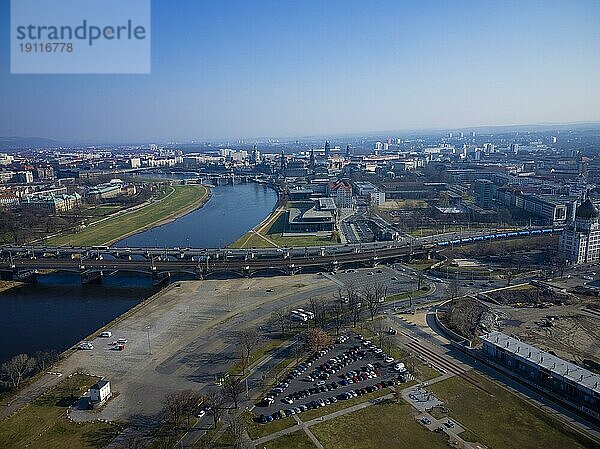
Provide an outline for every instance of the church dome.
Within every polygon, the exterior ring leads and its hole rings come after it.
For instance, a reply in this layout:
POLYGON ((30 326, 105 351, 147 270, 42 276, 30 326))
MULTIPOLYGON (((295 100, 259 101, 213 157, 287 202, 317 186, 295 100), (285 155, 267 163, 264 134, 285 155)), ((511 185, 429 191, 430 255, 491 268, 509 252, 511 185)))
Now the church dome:
POLYGON ((576 210, 576 218, 589 219, 593 218, 597 218, 599 215, 598 211, 594 205, 588 197, 576 210))

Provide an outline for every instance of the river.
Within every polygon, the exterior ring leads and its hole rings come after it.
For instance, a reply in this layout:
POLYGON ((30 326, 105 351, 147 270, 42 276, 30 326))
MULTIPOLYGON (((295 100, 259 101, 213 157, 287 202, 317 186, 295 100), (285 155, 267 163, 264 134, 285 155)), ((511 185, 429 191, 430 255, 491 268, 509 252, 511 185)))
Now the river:
MULTIPOLYGON (((105 277, 101 285, 80 285, 77 274, 54 273, 47 275, 39 276, 38 283, 11 290, 0 294, 0 363, 18 353, 33 353, 39 350, 55 350, 61 352, 115 318, 155 292, 149 277, 121 274, 105 277)), ((117 246, 198 247, 220 247, 231 243, 268 216, 277 201, 277 192, 261 184, 249 183, 232 186, 226 185, 213 188, 211 197, 203 207, 162 226, 145 231, 118 242, 117 246)))

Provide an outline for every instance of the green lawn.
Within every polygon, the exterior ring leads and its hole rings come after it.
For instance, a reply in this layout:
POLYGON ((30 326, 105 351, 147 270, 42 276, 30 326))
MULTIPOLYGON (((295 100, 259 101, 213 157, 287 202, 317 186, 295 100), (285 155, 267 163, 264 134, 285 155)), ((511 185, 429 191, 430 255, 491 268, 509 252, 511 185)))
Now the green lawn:
POLYGON ((561 448, 577 449, 597 447, 576 435, 562 424, 541 410, 488 379, 471 372, 470 376, 476 376, 478 380, 493 395, 493 397, 456 376, 434 384, 427 388, 441 399, 449 410, 449 416, 464 425, 482 443, 491 448, 514 449, 561 448))
POLYGON ((171 191, 161 199, 132 212, 121 215, 96 224, 92 224, 83 230, 76 233, 49 239, 47 244, 56 245, 69 245, 78 246, 101 245, 118 240, 122 237, 165 219, 170 218, 200 202, 207 194, 207 189, 200 185, 170 186, 171 191))
POLYGON ((413 418, 413 410, 407 403, 387 401, 310 427, 311 431, 326 449, 438 449, 447 448, 447 435, 429 431, 413 418))
POLYGON ((66 379, 30 404, 0 423, 0 447, 4 449, 20 449, 26 447, 30 449, 72 449, 103 448, 121 431, 121 427, 115 424, 97 422, 77 424, 70 422, 66 416, 67 408, 84 392, 99 379, 98 378, 84 375, 75 375, 66 379))
POLYGON ((299 431, 283 436, 279 438, 266 443, 261 444, 260 448, 264 447, 268 449, 315 449, 316 447, 309 438, 304 431, 300 430, 299 431))

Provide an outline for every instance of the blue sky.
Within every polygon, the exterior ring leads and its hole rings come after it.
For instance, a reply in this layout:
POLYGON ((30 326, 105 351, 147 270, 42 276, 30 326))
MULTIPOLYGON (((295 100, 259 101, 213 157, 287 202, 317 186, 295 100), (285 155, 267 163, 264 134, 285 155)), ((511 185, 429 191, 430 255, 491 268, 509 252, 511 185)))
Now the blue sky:
POLYGON ((69 141, 111 142, 319 135, 376 131, 550 122, 600 121, 600 1, 457 1, 337 1, 246 1, 153 0, 152 5, 152 73, 148 75, 10 75, 9 52, 9 0, 0 0, 1 33, 0 53, 0 136, 40 136, 69 141))

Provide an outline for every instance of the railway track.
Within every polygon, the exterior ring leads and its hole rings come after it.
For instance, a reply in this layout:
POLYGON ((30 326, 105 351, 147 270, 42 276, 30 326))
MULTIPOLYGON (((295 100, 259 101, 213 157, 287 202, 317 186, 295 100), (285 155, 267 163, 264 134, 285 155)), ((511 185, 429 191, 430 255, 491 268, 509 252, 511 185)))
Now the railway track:
POLYGON ((494 395, 484 387, 482 386, 480 382, 468 373, 463 367, 446 356, 440 354, 420 343, 417 339, 410 337, 410 342, 404 344, 406 346, 417 354, 429 361, 433 365, 442 370, 455 375, 461 378, 479 389, 492 396, 494 395))

